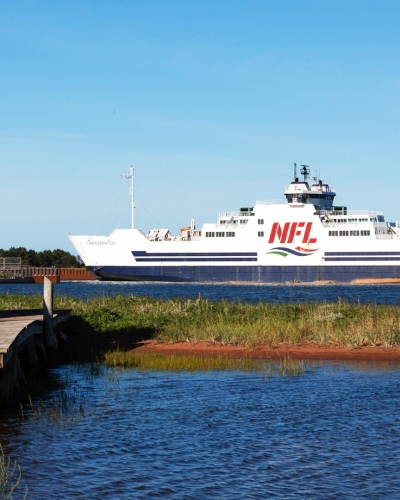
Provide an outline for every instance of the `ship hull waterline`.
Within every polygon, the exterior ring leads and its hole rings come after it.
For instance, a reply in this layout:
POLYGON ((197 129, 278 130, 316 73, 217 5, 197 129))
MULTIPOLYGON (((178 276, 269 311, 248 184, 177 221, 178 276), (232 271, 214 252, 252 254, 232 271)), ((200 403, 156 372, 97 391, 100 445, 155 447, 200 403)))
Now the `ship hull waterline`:
POLYGON ((388 266, 356 266, 352 265, 330 266, 306 266, 301 266, 139 266, 88 266, 87 268, 99 281, 139 281, 172 282, 223 283, 274 283, 301 282, 305 283, 322 282, 348 283, 359 280, 400 280, 400 265, 388 266))

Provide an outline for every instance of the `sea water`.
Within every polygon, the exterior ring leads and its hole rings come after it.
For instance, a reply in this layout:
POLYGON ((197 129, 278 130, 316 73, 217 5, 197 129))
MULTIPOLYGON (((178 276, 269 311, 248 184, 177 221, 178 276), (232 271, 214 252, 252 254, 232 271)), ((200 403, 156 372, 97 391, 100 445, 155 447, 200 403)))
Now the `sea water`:
MULTIPOLYGON (((40 499, 139 499, 162 497, 176 499, 239 498, 301 498, 342 499, 400 498, 400 397, 399 393, 400 365, 391 363, 326 363, 308 364, 305 374, 292 377, 273 376, 235 371, 182 373, 105 369, 93 376, 88 369, 70 365, 52 371, 52 376, 68 382, 68 398, 57 418, 31 415, 30 405, 25 406, 25 420, 21 422, 10 418, 0 426, 1 437, 6 453, 18 459, 23 474, 21 485, 29 487, 29 498, 40 499)), ((51 408, 54 402, 60 403, 60 389, 46 395, 40 403, 51 408)))
MULTIPOLYGON (((310 362, 304 374, 292 377, 273 376, 235 371, 215 371, 191 373, 149 372, 110 369, 97 365, 67 365, 49 371, 49 376, 59 383, 58 389, 48 391, 23 408, 24 419, 4 413, 0 421, 0 435, 5 454, 18 460, 23 474, 18 492, 28 485, 29 499, 136 499, 162 497, 176 499, 241 498, 300 498, 343 499, 400 498, 400 393, 400 364, 363 362, 353 363, 310 362)), ((317 300, 330 302, 339 300, 398 304, 400 288, 394 285, 225 285, 83 282, 66 282, 55 286, 55 294, 83 298, 105 294, 146 295, 163 299, 176 296, 230 300, 275 302, 317 300)), ((0 285, 0 293, 42 293, 42 285, 0 285)), ((23 498, 16 491, 12 498, 23 498)))
MULTIPOLYGON (((132 282, 67 281, 54 285, 54 294, 60 296, 73 296, 77 298, 89 298, 93 296, 122 294, 138 296, 145 295, 159 299, 167 299, 173 297, 198 298, 199 294, 202 298, 212 300, 243 301, 289 302, 306 301, 319 301, 334 302, 338 300, 398 304, 400 300, 400 285, 393 284, 371 285, 356 285, 342 284, 316 285, 292 284, 288 285, 276 284, 222 284, 176 283, 132 282)), ((0 294, 37 294, 43 292, 43 285, 25 284, 0 284, 0 294)))

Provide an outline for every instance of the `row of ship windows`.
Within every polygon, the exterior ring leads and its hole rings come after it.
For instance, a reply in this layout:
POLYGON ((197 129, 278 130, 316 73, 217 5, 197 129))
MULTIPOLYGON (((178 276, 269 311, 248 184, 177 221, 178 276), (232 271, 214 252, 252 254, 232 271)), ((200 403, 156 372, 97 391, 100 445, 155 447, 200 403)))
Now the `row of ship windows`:
MULTIPOLYGON (((329 218, 329 221, 337 223, 351 223, 368 222, 369 220, 368 218, 359 218, 345 219, 339 218, 341 219, 333 218, 329 218)), ((375 217, 371 217, 370 220, 371 222, 377 222, 377 218, 375 217)))
MULTIPOLYGON (((235 237, 235 232, 206 232, 206 237, 235 237)), ((263 231, 259 231, 258 233, 258 237, 264 237, 264 233, 263 231)))
POLYGON ((329 236, 370 236, 370 230, 365 230, 357 231, 359 230, 356 230, 352 231, 329 231, 329 236))
POLYGON ((320 199, 333 200, 335 196, 330 195, 320 194, 312 193, 314 194, 308 194, 301 193, 297 194, 291 195, 286 195, 286 197, 289 203, 291 202, 293 198, 300 200, 301 198, 305 199, 309 198, 314 199, 320 199))
POLYGON ((235 232, 206 232, 206 237, 235 237, 235 232))
POLYGON ((239 221, 236 219, 234 220, 220 220, 219 223, 222 224, 238 224, 238 222, 241 224, 246 224, 248 223, 248 219, 240 219, 239 221))

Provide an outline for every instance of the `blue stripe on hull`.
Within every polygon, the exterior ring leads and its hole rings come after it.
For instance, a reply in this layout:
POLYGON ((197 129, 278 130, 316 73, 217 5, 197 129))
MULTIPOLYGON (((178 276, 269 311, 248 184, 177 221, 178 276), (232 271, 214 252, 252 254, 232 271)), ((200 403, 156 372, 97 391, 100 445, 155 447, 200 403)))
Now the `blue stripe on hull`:
POLYGON ((132 255, 135 257, 170 257, 227 257, 248 256, 257 257, 257 252, 216 252, 206 253, 202 252, 198 253, 194 252, 182 253, 183 252, 177 253, 168 252, 160 253, 149 253, 145 251, 132 251, 132 255))
POLYGON ((266 283, 279 283, 296 280, 303 282, 325 281, 348 282, 354 279, 373 279, 400 278, 400 265, 387 266, 383 265, 359 266, 340 265, 336 266, 236 266, 121 266, 87 267, 101 279, 105 280, 128 281, 154 281, 177 282, 243 282, 266 283))
POLYGON ((400 257, 336 257, 325 257, 325 261, 328 262, 344 262, 342 261, 350 262, 355 261, 353 262, 374 261, 381 261, 379 262, 388 261, 395 261, 399 262, 400 261, 400 257))
POLYGON ((170 262, 220 262, 224 261, 224 262, 228 261, 232 262, 245 261, 250 261, 257 262, 257 257, 251 258, 253 257, 245 257, 241 258, 237 257, 233 258, 229 257, 211 257, 201 258, 203 257, 190 258, 186 257, 182 258, 174 257, 176 258, 159 258, 161 257, 153 258, 143 258, 135 257, 136 262, 170 262))
POLYGON ((396 252, 394 251, 392 252, 325 252, 325 256, 334 256, 338 257, 351 256, 376 257, 374 256, 400 256, 400 252, 396 252))

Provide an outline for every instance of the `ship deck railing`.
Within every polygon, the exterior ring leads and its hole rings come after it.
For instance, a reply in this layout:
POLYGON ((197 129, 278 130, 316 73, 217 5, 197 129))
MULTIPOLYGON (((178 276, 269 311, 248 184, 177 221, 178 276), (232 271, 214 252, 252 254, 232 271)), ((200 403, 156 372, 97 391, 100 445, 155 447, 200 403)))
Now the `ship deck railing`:
POLYGON ((233 222, 233 218, 236 217, 249 217, 254 214, 254 212, 246 211, 233 211, 231 212, 220 212, 218 215, 218 219, 231 219, 226 222, 233 222))
POLYGON ((241 214, 244 212, 237 211, 234 211, 230 212, 220 212, 218 216, 219 219, 222 218, 236 217, 241 216, 241 214))
POLYGON ((389 234, 375 234, 376 239, 381 240, 395 239, 399 239, 399 236, 396 234, 391 233, 389 234))
POLYGON ((339 220, 335 222, 336 221, 323 221, 322 223, 323 227, 332 227, 348 225, 357 226, 361 224, 369 223, 370 222, 369 218, 367 221, 360 221, 355 219, 351 219, 349 220, 339 220))
POLYGON ((319 210, 319 215, 334 216, 342 215, 345 216, 383 216, 385 212, 381 211, 377 211, 359 210, 336 210, 330 209, 332 210, 319 210))
POLYGON ((288 203, 287 200, 257 200, 256 203, 256 205, 285 205, 288 203))
POLYGON ((247 225, 247 221, 243 224, 244 223, 239 223, 231 221, 226 221, 228 222, 219 223, 215 224, 215 228, 220 229, 218 228, 226 229, 227 227, 231 229, 241 229, 246 227, 247 225))

